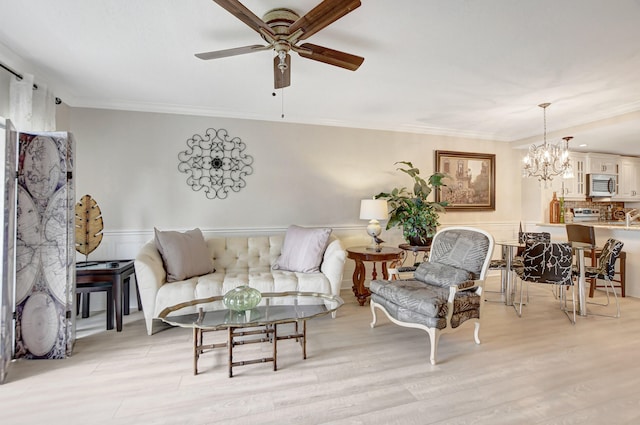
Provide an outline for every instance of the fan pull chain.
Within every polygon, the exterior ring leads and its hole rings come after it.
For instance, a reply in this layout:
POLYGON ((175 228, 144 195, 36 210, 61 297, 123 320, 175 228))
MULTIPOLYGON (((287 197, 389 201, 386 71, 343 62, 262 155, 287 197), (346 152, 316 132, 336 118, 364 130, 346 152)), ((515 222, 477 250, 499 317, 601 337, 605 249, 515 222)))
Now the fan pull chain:
POLYGON ((283 119, 285 118, 284 109, 284 88, 281 88, 281 118, 283 119))

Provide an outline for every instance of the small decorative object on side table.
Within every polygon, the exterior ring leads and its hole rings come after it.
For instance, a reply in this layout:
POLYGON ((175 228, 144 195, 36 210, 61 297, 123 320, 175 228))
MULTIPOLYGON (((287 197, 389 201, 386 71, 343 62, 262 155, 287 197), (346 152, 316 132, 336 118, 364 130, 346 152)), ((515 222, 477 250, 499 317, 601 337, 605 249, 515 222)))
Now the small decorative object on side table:
POLYGON ((369 289, 364 286, 366 271, 364 262, 373 262, 372 281, 377 278, 376 262, 381 262, 383 278, 388 280, 389 276, 388 273, 387 262, 391 261, 391 267, 395 267, 397 263, 401 262, 404 255, 404 251, 398 248, 382 246, 379 251, 370 249, 370 247, 361 246, 357 247, 346 248, 347 257, 355 261, 355 268, 353 276, 353 291, 360 305, 363 306, 367 298, 370 294, 369 289))

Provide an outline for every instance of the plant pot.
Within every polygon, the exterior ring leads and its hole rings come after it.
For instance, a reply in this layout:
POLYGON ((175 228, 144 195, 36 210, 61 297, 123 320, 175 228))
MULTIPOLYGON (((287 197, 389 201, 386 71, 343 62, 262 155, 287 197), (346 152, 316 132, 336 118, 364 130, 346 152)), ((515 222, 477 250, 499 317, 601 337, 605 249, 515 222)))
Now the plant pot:
POLYGON ((417 236, 413 237, 410 237, 408 241, 409 244, 413 246, 431 246, 432 241, 434 237, 428 237, 424 240, 417 236))

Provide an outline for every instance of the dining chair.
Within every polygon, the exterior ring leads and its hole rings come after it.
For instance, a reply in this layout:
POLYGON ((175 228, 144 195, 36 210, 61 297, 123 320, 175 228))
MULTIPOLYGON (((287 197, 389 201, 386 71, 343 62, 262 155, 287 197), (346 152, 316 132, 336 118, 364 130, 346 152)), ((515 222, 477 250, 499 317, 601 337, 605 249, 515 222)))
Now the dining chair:
MULTIPOLYGON (((505 273, 506 275, 506 268, 507 262, 502 256, 501 258, 491 260, 489 266, 489 270, 500 270, 501 278, 500 280, 501 284, 500 290, 485 290, 485 293, 492 293, 501 294, 501 298, 505 293, 507 289, 506 281, 505 273)), ((485 298, 485 302, 504 302, 504 300, 490 299, 485 298)), ((505 255, 503 251, 503 256, 505 255)))
MULTIPOLYGON (((597 267, 589 266, 585 267, 585 277, 605 281, 605 290, 607 299, 606 303, 587 302, 589 304, 607 306, 610 304, 609 289, 610 286, 614 296, 616 307, 616 315, 601 314, 589 312, 589 314, 619 318, 620 316, 620 309, 619 302, 616 291, 613 285, 613 280, 615 273, 615 268, 616 262, 622 251, 624 243, 610 237, 605 244, 598 258, 597 267)), ((574 267, 573 274, 575 276, 579 275, 579 269, 574 267)))
MULTIPOLYGON (((524 244, 525 246, 518 247, 517 252, 515 256, 512 261, 512 270, 516 273, 512 273, 514 280, 517 273, 517 271, 522 268, 523 264, 523 253, 527 242, 551 242, 551 236, 549 232, 520 232, 518 237, 519 243, 524 244)), ((527 288, 527 295, 526 293, 527 303, 529 300, 528 286, 527 288)))
POLYGON ((524 304, 523 287, 531 283, 538 283, 555 285, 572 289, 572 295, 573 315, 568 315, 566 291, 558 291, 561 307, 571 322, 575 325, 576 309, 575 287, 572 277, 572 249, 570 244, 545 241, 527 241, 523 253, 522 267, 514 269, 520 281, 520 303, 514 303, 514 308, 520 318, 522 314, 522 308, 524 304))
MULTIPOLYGON (((548 242, 551 240, 551 236, 549 232, 520 232, 518 237, 520 244, 525 244, 529 241, 548 242)), ((523 247, 519 247, 516 255, 521 261, 521 258, 525 248, 523 247)))

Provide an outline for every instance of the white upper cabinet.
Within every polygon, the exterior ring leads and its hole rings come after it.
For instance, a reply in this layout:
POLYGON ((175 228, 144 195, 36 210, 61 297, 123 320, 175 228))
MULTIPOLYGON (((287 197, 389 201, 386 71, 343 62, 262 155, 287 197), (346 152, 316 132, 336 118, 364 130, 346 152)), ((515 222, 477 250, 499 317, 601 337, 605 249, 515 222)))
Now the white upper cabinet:
POLYGON ((639 169, 640 165, 640 158, 632 157, 621 157, 619 166, 618 185, 618 194, 613 197, 614 199, 622 201, 640 201, 640 173, 639 169))
POLYGON ((570 152, 569 157, 572 168, 572 176, 570 177, 563 178, 563 185, 564 189, 562 194, 566 200, 585 200, 586 192, 586 169, 587 155, 584 153, 574 152, 570 152))
POLYGON ((588 173, 597 174, 618 174, 618 167, 620 156, 616 155, 604 154, 597 154, 589 153, 587 155, 588 173))

